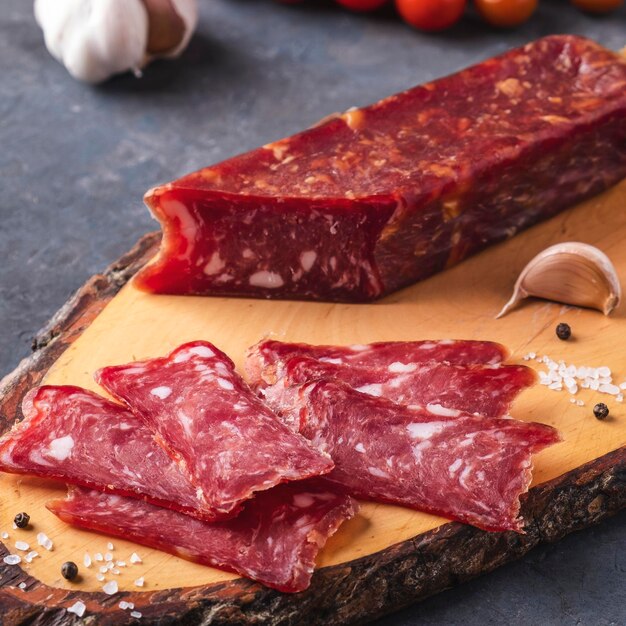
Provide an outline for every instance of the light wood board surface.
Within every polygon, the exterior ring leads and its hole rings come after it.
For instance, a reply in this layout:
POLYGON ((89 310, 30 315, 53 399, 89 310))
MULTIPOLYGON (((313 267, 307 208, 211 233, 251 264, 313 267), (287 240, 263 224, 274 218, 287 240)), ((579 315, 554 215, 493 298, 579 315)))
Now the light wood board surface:
MULTIPOLYGON (((445 272, 376 303, 364 305, 145 295, 128 284, 51 368, 44 382, 51 384, 75 384, 102 392, 92 380, 92 373, 101 366, 161 355, 187 340, 202 339, 212 341, 231 356, 241 371, 245 349, 266 335, 289 341, 340 344, 390 340, 454 338, 481 339, 503 342, 512 351, 510 362, 523 362, 522 357, 530 351, 578 365, 610 366, 616 383, 626 381, 626 306, 620 306, 609 319, 598 312, 567 307, 542 301, 529 301, 499 321, 493 318, 508 298, 519 271, 534 254, 557 241, 582 241, 599 246, 613 260, 624 283, 626 267, 626 181, 610 191, 482 253, 445 272), (571 324, 573 339, 565 343, 556 338, 554 328, 560 320, 571 324)), ((0 529, 11 536, 3 542, 16 554, 15 540, 24 540, 41 555, 24 569, 49 585, 99 591, 104 583, 96 579, 100 562, 84 568, 83 553, 107 553, 107 537, 70 528, 45 509, 44 502, 65 493, 65 487, 36 479, 0 474, 0 529), (65 560, 76 560, 83 578, 74 585, 60 578, 60 566, 65 560), (18 511, 27 511, 33 520, 30 530, 12 530, 12 518, 18 511), (50 552, 36 545, 36 533, 42 531, 52 538, 55 548, 50 552)), ((565 441, 535 456, 534 485, 549 480, 626 444, 626 407, 611 396, 583 389, 575 397, 585 402, 582 408, 571 403, 567 391, 558 392, 539 385, 520 396, 511 410, 514 418, 547 423, 560 429, 565 441), (592 408, 598 400, 610 405, 612 418, 602 423, 593 417, 592 408)), ((345 562, 383 549, 445 523, 446 519, 387 505, 365 504, 359 516, 342 527, 322 552, 318 561, 320 566, 345 562)), ((230 579, 235 576, 113 538, 113 558, 129 563, 119 576, 106 575, 118 581, 120 589, 137 589, 132 581, 144 575, 146 590, 197 585, 230 579), (135 550, 144 563, 130 566, 129 556, 135 550)), ((528 361, 536 369, 545 369, 542 363, 528 361)))

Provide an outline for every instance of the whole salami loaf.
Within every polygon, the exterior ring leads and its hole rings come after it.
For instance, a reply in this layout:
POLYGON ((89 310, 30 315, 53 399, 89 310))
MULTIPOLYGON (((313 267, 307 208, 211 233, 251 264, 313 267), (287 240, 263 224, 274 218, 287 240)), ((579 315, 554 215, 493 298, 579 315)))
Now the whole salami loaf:
POLYGON ((472 254, 613 185, 626 175, 626 59, 589 40, 571 34, 543 38, 447 77, 333 117, 310 129, 150 190, 144 199, 164 230, 159 257, 136 276, 135 286, 154 293, 256 296, 341 301, 368 301, 413 283, 453 265, 472 254))

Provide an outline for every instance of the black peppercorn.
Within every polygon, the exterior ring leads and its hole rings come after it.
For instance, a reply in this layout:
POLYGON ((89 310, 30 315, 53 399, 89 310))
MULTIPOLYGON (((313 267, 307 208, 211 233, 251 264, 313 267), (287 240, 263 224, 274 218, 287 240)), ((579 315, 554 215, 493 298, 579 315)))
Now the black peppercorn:
POLYGON ((16 514, 14 518, 14 523, 17 527, 22 529, 28 526, 30 520, 30 516, 25 512, 21 512, 16 514))
POLYGON ((78 568, 75 562, 68 561, 70 562, 65 562, 62 566, 61 570, 62 576, 66 579, 71 581, 75 579, 78 574, 78 568))
POLYGON ((556 328, 556 334, 559 339, 564 340, 568 340, 571 336, 571 327, 566 323, 559 323, 556 328))
POLYGON ((599 403, 594 406, 593 411, 595 417, 600 420, 603 420, 607 418, 609 414, 609 410, 608 406, 604 403, 599 403))

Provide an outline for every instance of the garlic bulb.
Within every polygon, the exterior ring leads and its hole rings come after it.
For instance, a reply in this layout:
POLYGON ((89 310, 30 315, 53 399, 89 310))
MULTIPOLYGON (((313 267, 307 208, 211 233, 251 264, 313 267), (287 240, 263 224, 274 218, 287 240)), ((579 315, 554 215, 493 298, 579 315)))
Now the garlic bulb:
POLYGON ((34 10, 37 21, 44 33, 46 46, 51 54, 65 66, 72 76, 80 80, 93 83, 101 82, 115 74, 131 70, 139 75, 142 68, 155 58, 178 56, 187 45, 196 26, 198 17, 196 0, 35 0, 34 10))
POLYGON ((522 271, 516 282, 513 294, 496 318, 500 318, 513 308, 521 299, 532 296, 572 305, 597 309, 608 315, 619 303, 621 296, 621 289, 619 278, 613 265, 608 257, 596 247, 578 242, 569 242, 554 245, 546 249, 533 258, 522 271))

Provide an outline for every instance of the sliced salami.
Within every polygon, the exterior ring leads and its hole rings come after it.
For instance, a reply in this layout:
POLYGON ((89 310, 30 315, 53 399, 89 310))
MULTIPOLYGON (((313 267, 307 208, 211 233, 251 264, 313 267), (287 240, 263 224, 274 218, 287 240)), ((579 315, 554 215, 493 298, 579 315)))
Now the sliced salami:
POLYGON ((216 514, 179 468, 155 442, 150 430, 127 409, 89 391, 74 386, 43 386, 29 391, 23 402, 24 419, 0 439, 0 471, 34 475, 147 500, 152 503, 206 519, 214 519, 216 514))
POLYGON ((527 491, 531 480, 531 455, 561 440, 558 432, 550 426, 500 418, 486 419, 451 409, 434 411, 400 406, 383 398, 376 398, 357 392, 345 384, 326 381, 317 381, 308 384, 282 389, 270 388, 275 404, 281 404, 286 422, 335 460, 335 468, 328 478, 360 498, 397 504, 437 514, 488 530, 500 531, 507 530, 522 531, 522 521, 519 517, 521 495, 527 491))
POLYGON ((246 371, 252 385, 258 386, 264 383, 271 384, 275 382, 275 366, 295 357, 313 358, 327 363, 372 368, 388 368, 400 372, 415 365, 434 362, 462 365, 473 364, 486 364, 495 365, 503 361, 508 355, 507 349, 500 344, 487 341, 453 340, 397 341, 372 343, 364 345, 337 346, 327 345, 311 345, 303 343, 287 343, 274 340, 262 340, 248 350, 246 362, 246 371))
POLYGON ((343 522, 356 514, 358 506, 354 500, 322 480, 315 479, 298 483, 283 484, 259 495, 247 503, 238 517, 224 522, 206 523, 147 503, 109 494, 77 488, 71 489, 67 499, 51 501, 46 506, 66 523, 126 539, 204 564, 235 572, 284 592, 298 592, 308 587, 314 568, 316 556, 327 540, 343 522))
POLYGON ((194 485, 215 510, 224 515, 232 512, 256 492, 266 490, 282 482, 298 480, 327 473, 334 467, 331 459, 312 448, 305 439, 286 428, 236 373, 232 361, 209 342, 197 341, 182 345, 165 357, 104 368, 96 372, 96 379, 104 388, 128 406, 157 435, 158 440, 174 460, 190 474, 194 485))
MULTIPOLYGON (((519 365, 455 365, 444 363, 393 363, 384 368, 378 367, 348 366, 301 357, 291 359, 277 369, 274 375, 277 386, 288 386, 305 383, 315 379, 330 379, 342 381, 362 393, 377 397, 383 397, 399 404, 428 406, 432 412, 438 407, 449 408, 494 417, 506 415, 512 402, 521 391, 534 383, 536 377, 532 369, 519 365)), ((274 410, 281 409, 272 404, 272 395, 266 387, 262 392, 274 410)))

